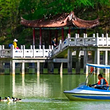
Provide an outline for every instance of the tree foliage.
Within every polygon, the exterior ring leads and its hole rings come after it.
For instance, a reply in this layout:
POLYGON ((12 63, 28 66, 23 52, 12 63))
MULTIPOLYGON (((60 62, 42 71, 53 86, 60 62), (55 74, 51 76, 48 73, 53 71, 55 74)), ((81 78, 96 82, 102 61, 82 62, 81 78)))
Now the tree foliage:
POLYGON ((27 0, 21 0, 20 7, 20 9, 22 9, 27 13, 23 16, 27 19, 37 19, 45 17, 43 18, 49 18, 54 15, 66 12, 70 12, 74 10, 76 10, 80 8, 80 9, 82 8, 86 8, 90 7, 94 9, 95 8, 97 8, 98 10, 99 7, 110 6, 110 4, 109 0, 33 0, 35 1, 27 0))
POLYGON ((89 19, 99 17, 101 22, 101 25, 100 30, 109 30, 110 26, 110 0, 0 0, 0 43, 2 44, 9 43, 13 38, 18 37, 22 42, 22 37, 23 35, 25 39, 29 34, 27 35, 26 33, 30 32, 30 36, 32 34, 29 28, 24 28, 24 26, 20 25, 20 18, 23 17, 26 19, 30 20, 43 18, 48 19, 50 19, 55 15, 63 13, 68 13, 72 11, 75 11, 75 14, 77 14, 79 18, 80 17, 85 19, 89 19))

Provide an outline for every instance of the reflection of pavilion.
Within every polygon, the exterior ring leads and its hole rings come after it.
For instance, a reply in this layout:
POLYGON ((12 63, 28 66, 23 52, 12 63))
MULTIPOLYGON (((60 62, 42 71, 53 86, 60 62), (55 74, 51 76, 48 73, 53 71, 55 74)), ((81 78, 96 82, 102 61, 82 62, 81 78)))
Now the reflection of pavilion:
POLYGON ((17 97, 15 96, 20 96, 24 97, 22 96, 26 97, 24 96, 29 97, 36 97, 34 96, 38 97, 47 96, 49 93, 49 86, 45 83, 47 82, 44 82, 40 83, 40 79, 39 78, 41 77, 37 76, 35 81, 35 77, 33 80, 29 80, 25 79, 25 75, 22 75, 21 80, 22 78, 22 82, 17 84, 15 82, 16 78, 15 80, 15 75, 13 75, 12 86, 12 96, 17 97), (26 84, 25 81, 29 82, 26 84))

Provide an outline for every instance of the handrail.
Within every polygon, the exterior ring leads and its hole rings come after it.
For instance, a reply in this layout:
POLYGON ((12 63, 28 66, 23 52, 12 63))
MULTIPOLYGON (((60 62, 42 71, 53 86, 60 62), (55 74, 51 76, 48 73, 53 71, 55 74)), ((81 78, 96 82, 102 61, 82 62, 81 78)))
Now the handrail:
POLYGON ((95 47, 102 46, 104 47, 105 45, 105 47, 110 46, 110 38, 109 38, 107 33, 104 37, 104 34, 102 34, 102 38, 101 36, 100 38, 98 32, 95 37, 95 34, 93 34, 93 37, 87 37, 87 34, 84 34, 83 37, 79 37, 79 34, 76 34, 75 37, 73 37, 67 36, 69 37, 62 42, 60 39, 60 42, 58 46, 54 48, 51 46, 50 45, 48 49, 45 49, 45 48, 44 44, 42 47, 40 44, 39 49, 36 49, 34 44, 34 46, 32 46, 31 44, 30 49, 25 49, 25 45, 21 45, 21 48, 19 49, 14 49, 14 47, 13 45, 11 49, 5 49, 5 46, 4 45, 0 45, 0 56, 3 57, 10 57, 14 58, 18 57, 22 58, 31 57, 29 58, 44 57, 50 57, 58 53, 67 47, 74 46, 72 47, 77 46, 90 46, 94 47, 95 45, 95 47))

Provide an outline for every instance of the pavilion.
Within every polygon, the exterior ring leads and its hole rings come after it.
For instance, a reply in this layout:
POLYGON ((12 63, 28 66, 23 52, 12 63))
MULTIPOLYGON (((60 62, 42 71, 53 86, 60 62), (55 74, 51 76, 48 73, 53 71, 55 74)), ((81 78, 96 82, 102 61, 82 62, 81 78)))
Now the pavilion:
MULTIPOLYGON (((47 19, 32 20, 27 20, 23 18, 21 18, 21 22, 20 23, 25 26, 28 27, 34 28, 33 29, 33 45, 35 45, 35 28, 39 28, 40 37, 39 40, 40 43, 38 44, 42 45, 42 28, 61 28, 62 30, 62 42, 64 39, 64 27, 70 27, 76 26, 77 28, 82 29, 87 29, 92 28, 98 25, 99 25, 99 21, 98 19, 92 20, 83 20, 75 16, 74 12, 70 12, 72 13, 64 13, 60 15, 54 16, 53 19, 50 20, 50 19, 45 20, 47 19)), ((51 35, 50 37, 50 44, 51 42, 51 35)), ((70 35, 70 28, 69 29, 68 33, 69 32, 70 35)), ((56 34, 56 40, 58 36, 56 34)))

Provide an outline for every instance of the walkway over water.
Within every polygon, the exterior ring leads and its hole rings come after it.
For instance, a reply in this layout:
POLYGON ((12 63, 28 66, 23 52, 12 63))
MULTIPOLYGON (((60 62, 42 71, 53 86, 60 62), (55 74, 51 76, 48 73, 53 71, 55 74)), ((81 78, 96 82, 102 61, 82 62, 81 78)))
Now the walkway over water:
MULTIPOLYGON (((97 34, 93 34, 93 36, 91 37, 87 37, 87 34, 83 34, 83 37, 80 37, 79 34, 75 34, 75 38, 69 35, 67 36, 69 37, 62 42, 61 39, 58 46, 54 48, 51 45, 47 50, 43 44, 42 49, 40 44, 39 49, 36 49, 34 44, 34 46, 32 46, 31 44, 30 49, 26 49, 25 46, 26 45, 21 45, 21 48, 19 49, 14 49, 13 45, 11 49, 5 49, 4 45, 1 45, 0 48, 0 57, 3 58, 9 58, 17 60, 34 60, 36 59, 37 65, 38 63, 38 68, 41 68, 39 66, 41 61, 42 62, 49 62, 54 63, 50 65, 52 65, 55 63, 61 63, 61 67, 60 68, 62 74, 63 63, 67 63, 68 67, 68 73, 72 73, 72 56, 76 56, 76 71, 79 71, 76 73, 80 73, 80 56, 82 55, 84 59, 83 60, 84 70, 85 72, 86 64, 87 62, 88 64, 88 51, 92 51, 93 53, 92 63, 99 64, 100 64, 100 52, 104 51, 104 59, 103 64, 108 64, 108 61, 109 57, 108 52, 110 52, 110 36, 109 38, 107 33, 106 35, 102 34, 102 35, 100 38, 98 32, 97 34)), ((54 67, 50 67, 48 68, 52 68, 54 67)), ((38 70, 38 74, 39 73, 39 69, 38 70)), ((99 73, 99 69, 97 72, 99 73)), ((32 61, 27 61, 30 62, 32 61)), ((19 61, 21 62, 23 61, 19 61)))
MULTIPOLYGON (((66 39, 62 42, 61 40, 58 46, 52 50, 52 56, 54 57, 62 55, 61 53, 63 53, 64 56, 64 51, 65 51, 69 48, 71 48, 75 51, 76 49, 76 51, 80 48, 81 51, 82 49, 81 54, 82 54, 84 55, 82 51, 84 51, 86 47, 87 48, 88 48, 87 50, 94 50, 96 48, 101 48, 101 47, 105 48, 110 47, 110 36, 109 38, 107 33, 105 37, 103 33, 101 38, 100 36, 99 38, 99 36, 97 32, 96 37, 94 33, 92 37, 87 37, 87 33, 86 35, 85 33, 83 37, 79 37, 79 34, 76 34, 75 37, 70 37, 66 39)), ((73 53, 74 56, 76 52, 74 52, 73 53)))
MULTIPOLYGON (((44 58, 43 59, 50 57, 51 59, 51 57, 55 57, 66 50, 69 47, 74 49, 75 52, 75 49, 80 47, 81 50, 84 50, 84 48, 89 48, 89 50, 92 50, 94 48, 101 48, 101 47, 105 48, 110 47, 110 36, 109 38, 107 33, 104 37, 104 33, 100 38, 98 33, 97 32, 96 36, 94 33, 92 37, 87 37, 87 34, 84 34, 83 37, 79 36, 79 34, 75 34, 75 37, 69 36, 68 34, 68 38, 63 41, 63 43, 60 39, 59 45, 55 48, 53 49, 52 45, 51 47, 50 45, 48 49, 45 49, 45 48, 44 44, 41 49, 41 45, 38 46, 40 47, 36 49, 34 44, 34 46, 32 46, 31 44, 30 49, 26 49, 25 46, 26 45, 21 45, 20 49, 14 49, 13 45, 11 49, 5 49, 5 46, 4 45, 0 45, 0 56, 1 58, 5 58, 20 59, 18 58, 23 59, 37 59, 42 58, 40 59, 44 58)), ((72 54, 75 55, 75 53, 72 54)))

